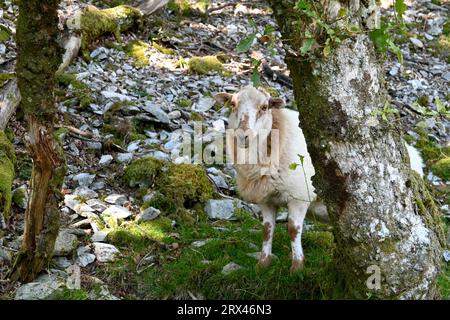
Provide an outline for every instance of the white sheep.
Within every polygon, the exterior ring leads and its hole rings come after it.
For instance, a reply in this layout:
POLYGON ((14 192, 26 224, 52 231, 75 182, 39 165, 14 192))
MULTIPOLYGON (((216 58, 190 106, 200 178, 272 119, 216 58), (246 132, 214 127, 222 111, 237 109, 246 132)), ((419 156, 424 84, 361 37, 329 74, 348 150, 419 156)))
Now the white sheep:
POLYGON ((274 98, 264 91, 249 86, 234 94, 220 93, 214 97, 219 103, 231 103, 232 112, 229 117, 228 128, 234 130, 237 141, 236 145, 233 139, 227 139, 227 150, 234 162, 237 174, 236 180, 239 193, 245 201, 258 204, 262 212, 264 228, 263 247, 258 265, 265 268, 271 264, 272 242, 275 226, 276 213, 279 207, 288 207, 288 232, 291 240, 292 256, 291 272, 301 269, 304 264, 304 257, 301 240, 303 222, 309 206, 316 198, 311 178, 315 173, 307 148, 304 136, 299 126, 299 119, 298 112, 283 108, 285 102, 279 98, 274 98), (258 155, 256 162, 250 162, 249 151, 256 144, 258 155), (299 155, 303 157, 303 168, 299 167, 294 170, 289 166, 293 163, 300 163, 299 155), (239 161, 239 152, 247 153, 247 162, 239 161), (261 154, 267 154, 268 159, 261 160, 261 154), (276 153, 276 157, 270 157, 272 153, 276 153), (276 142, 272 139, 277 136, 276 142))

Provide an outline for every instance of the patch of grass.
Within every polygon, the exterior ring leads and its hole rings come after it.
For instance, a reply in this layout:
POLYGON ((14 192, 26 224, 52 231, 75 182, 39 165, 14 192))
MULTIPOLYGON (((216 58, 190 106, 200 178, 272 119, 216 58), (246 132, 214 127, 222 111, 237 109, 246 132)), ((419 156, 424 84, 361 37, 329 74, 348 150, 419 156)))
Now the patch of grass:
POLYGON ((192 107, 193 103, 192 100, 188 99, 181 99, 177 101, 177 105, 182 108, 188 109, 192 107))
POLYGON ((81 289, 69 289, 65 287, 64 288, 57 290, 45 300, 87 300, 89 299, 89 295, 85 290, 81 289))
MULTIPOLYGON (((139 245, 142 251, 127 251, 127 255, 103 272, 109 283, 121 292, 127 291, 126 297, 161 299, 190 298, 188 292, 210 299, 323 299, 336 297, 333 292, 335 288, 335 273, 333 260, 335 248, 333 236, 330 232, 321 230, 309 231, 304 232, 303 239, 306 260, 305 269, 294 274, 289 274, 290 262, 290 243, 285 223, 276 225, 273 252, 277 257, 269 268, 262 270, 256 268, 256 259, 247 254, 259 251, 262 240, 262 227, 260 221, 247 214, 240 214, 238 221, 219 221, 215 222, 201 221, 193 225, 180 223, 173 231, 179 233, 180 240, 178 249, 174 250, 153 246, 148 253, 148 246, 139 245), (135 270, 143 252, 156 255, 156 263, 141 273, 127 272, 123 270, 135 270), (222 274, 222 268, 231 261, 238 264, 243 268, 228 275, 222 274), (203 247, 192 247, 192 240, 210 239, 203 247), (223 227, 221 231, 215 227, 223 227)), ((139 239, 133 239, 131 243, 139 243, 139 239)))
POLYGON ((141 223, 133 222, 126 222, 108 234, 108 239, 115 245, 123 248, 124 247, 138 254, 142 251, 147 249, 152 245, 156 243, 172 243, 174 240, 169 234, 172 228, 170 219, 163 217, 158 218, 158 219, 141 223))
POLYGON ((445 181, 449 181, 450 179, 450 157, 446 157, 444 158, 439 160, 431 166, 431 170, 433 174, 441 178, 445 181))

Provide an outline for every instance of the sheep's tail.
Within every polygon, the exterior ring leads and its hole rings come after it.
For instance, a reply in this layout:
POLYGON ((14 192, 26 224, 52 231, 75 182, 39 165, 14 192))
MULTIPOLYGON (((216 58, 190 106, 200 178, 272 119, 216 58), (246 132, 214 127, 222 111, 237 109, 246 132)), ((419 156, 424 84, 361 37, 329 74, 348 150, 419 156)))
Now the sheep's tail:
POLYGON ((329 224, 330 222, 329 216, 328 213, 327 208, 321 199, 317 198, 316 199, 312 201, 308 208, 307 215, 307 217, 314 221, 318 221, 320 222, 329 224))

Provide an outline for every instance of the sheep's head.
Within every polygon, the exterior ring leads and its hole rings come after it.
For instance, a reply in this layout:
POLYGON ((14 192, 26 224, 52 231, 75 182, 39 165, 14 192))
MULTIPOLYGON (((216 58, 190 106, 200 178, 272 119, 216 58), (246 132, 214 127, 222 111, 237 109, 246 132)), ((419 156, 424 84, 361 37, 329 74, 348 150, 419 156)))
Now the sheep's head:
POLYGON ((265 139, 272 128, 272 108, 280 108, 284 106, 284 100, 280 98, 273 98, 265 91, 256 89, 252 86, 248 86, 238 92, 233 94, 227 93, 220 93, 214 96, 219 103, 230 103, 232 110, 228 123, 228 129, 235 129, 239 148, 248 148, 250 140, 257 137, 265 139))

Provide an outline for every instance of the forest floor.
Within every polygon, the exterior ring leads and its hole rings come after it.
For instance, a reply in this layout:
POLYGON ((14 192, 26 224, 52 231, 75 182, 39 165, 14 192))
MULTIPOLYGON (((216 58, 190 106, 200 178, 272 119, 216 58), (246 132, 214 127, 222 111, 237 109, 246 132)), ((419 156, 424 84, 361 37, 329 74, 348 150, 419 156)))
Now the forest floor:
MULTIPOLYGON (((336 292, 336 257, 331 227, 307 220, 303 239, 306 261, 305 269, 293 275, 288 274, 290 244, 286 229, 286 212, 279 212, 273 252, 277 258, 268 270, 255 269, 262 239, 262 228, 257 207, 244 203, 235 192, 234 168, 228 164, 185 165, 178 151, 183 148, 183 133, 194 134, 194 124, 201 121, 203 145, 212 147, 216 137, 223 137, 229 108, 216 105, 211 95, 219 92, 236 90, 250 83, 253 71, 252 58, 264 57, 267 65, 279 75, 288 74, 284 59, 285 53, 270 10, 264 1, 231 5, 205 16, 197 14, 195 6, 170 6, 145 18, 143 29, 123 33, 120 41, 111 36, 102 38, 94 44, 87 59, 79 56, 58 79, 58 136, 63 144, 67 159, 68 171, 64 185, 65 200, 61 207, 62 226, 52 262, 46 273, 31 284, 22 285, 8 280, 7 273, 20 244, 31 164, 25 145, 23 123, 14 118, 8 128, 16 148, 17 158, 13 214, 5 231, 0 231, 0 298, 77 299, 321 299, 342 297, 342 292, 336 292), (259 33, 249 53, 237 53, 236 48, 240 41, 253 32, 259 33), (264 42, 264 34, 269 34, 272 41, 264 42), (205 61, 195 59, 203 56, 212 56, 205 61)), ((396 42, 402 50, 404 63, 400 64, 390 52, 385 62, 387 87, 392 98, 392 107, 399 112, 406 140, 419 149, 425 162, 424 176, 435 194, 447 227, 450 216, 450 188, 448 171, 450 123, 442 110, 449 107, 448 84, 450 80, 448 1, 410 1, 405 16, 407 33, 396 30, 396 42)), ((283 77, 272 77, 262 73, 262 86, 273 95, 283 97, 290 108, 296 108, 290 83, 283 77)), ((61 16, 69 15, 90 2, 101 8, 128 1, 75 1, 62 1, 61 16)), ((17 9, 8 0, 0 2, 0 23, 13 30, 17 9)), ((440 285, 443 298, 450 298, 449 251, 445 251, 440 285)), ((0 65, 15 58, 15 44, 13 38, 0 42, 0 65)), ((383 10, 384 19, 392 18, 391 10, 383 10)), ((222 1, 211 1, 211 7, 218 7, 222 1)))

